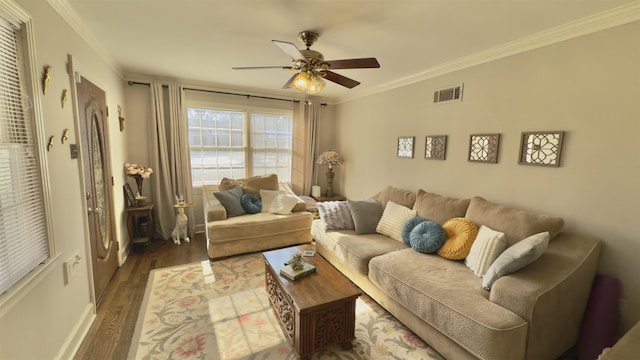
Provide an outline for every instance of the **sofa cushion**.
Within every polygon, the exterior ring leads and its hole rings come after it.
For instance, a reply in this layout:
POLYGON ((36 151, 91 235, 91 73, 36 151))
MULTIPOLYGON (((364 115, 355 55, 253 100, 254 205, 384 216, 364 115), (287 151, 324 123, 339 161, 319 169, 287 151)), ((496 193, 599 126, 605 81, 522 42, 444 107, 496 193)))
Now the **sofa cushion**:
POLYGON ((228 218, 227 220, 221 221, 211 221, 207 222, 207 231, 209 238, 209 243, 213 244, 232 243, 241 240, 259 241, 266 237, 285 237, 289 234, 305 231, 309 232, 309 230, 312 220, 312 215, 307 212, 300 212, 288 215, 283 215, 268 213, 259 213, 228 218))
POLYGON ((533 213, 515 209, 488 201, 481 197, 473 197, 471 201, 465 217, 473 222, 478 226, 485 225, 497 231, 504 232, 506 237, 507 247, 512 245, 521 240, 538 233, 548 231, 551 240, 558 234, 564 224, 564 219, 541 214, 533 213))
POLYGON ((438 255, 450 260, 461 260, 466 258, 476 237, 478 230, 476 226, 469 220, 462 218, 453 218, 444 223, 443 227, 447 235, 447 239, 443 245, 438 251, 438 255))
POLYGON ((360 273, 364 275, 368 274, 369 268, 369 261, 374 257, 394 251, 402 249, 408 249, 406 245, 400 241, 396 241, 384 235, 378 234, 368 234, 360 235, 356 234, 354 230, 334 230, 324 231, 321 220, 314 220, 311 227, 312 236, 318 245, 327 249, 351 269, 355 269, 360 273))
POLYGON ((399 189, 391 186, 387 186, 387 187, 373 197, 381 204, 384 209, 386 207, 388 202, 390 201, 408 208, 412 208, 414 204, 416 197, 415 193, 410 191, 406 190, 399 189))
POLYGON ((383 214, 376 228, 376 232, 388 236, 397 241, 402 241, 402 227, 411 218, 416 216, 416 211, 395 203, 394 201, 389 201, 383 212, 383 214))
POLYGON ((319 202, 316 204, 319 215, 325 230, 353 230, 355 229, 350 210, 347 201, 329 201, 327 202, 319 202))
POLYGON ((484 276, 482 284, 483 289, 490 290, 494 282, 501 277, 517 271, 528 265, 538 259, 547 248, 549 241, 549 232, 542 232, 544 233, 535 234, 514 244, 502 253, 491 265, 484 276))
POLYGON ((244 193, 249 193, 259 197, 260 190, 279 190, 278 178, 276 174, 267 174, 269 175, 256 176, 240 179, 235 179, 223 178, 219 186, 221 191, 227 190, 236 186, 236 185, 240 185, 244 193))
POLYGON ((457 217, 464 217, 470 202, 470 199, 460 199, 449 197, 427 192, 421 189, 417 193, 413 209, 417 211, 418 215, 432 221, 443 224, 449 219, 457 217))
POLYGON ((481 289, 481 279, 473 274, 462 262, 453 262, 435 255, 422 254, 409 249, 396 251, 370 259, 368 278, 386 294, 427 323, 466 349, 470 349, 477 358, 488 359, 523 358, 522 350, 526 344, 528 325, 521 317, 501 306, 489 301, 488 292, 481 289))
POLYGON ((402 240, 406 245, 411 246, 410 235, 413 229, 419 224, 428 220, 424 218, 419 216, 416 216, 411 218, 403 225, 401 234, 402 238, 402 240))
POLYGON ((379 203, 372 199, 369 200, 348 200, 348 206, 352 216, 355 230, 357 234, 367 234, 376 233, 376 228, 384 210, 379 203))
POLYGON ((226 210, 228 217, 238 216, 246 213, 246 210, 242 206, 241 202, 241 198, 243 194, 241 186, 238 185, 228 190, 220 191, 213 194, 218 200, 222 204, 226 210))
POLYGON ((436 252, 446 241, 446 233, 440 224, 429 220, 427 220, 414 227, 410 234, 410 244, 413 249, 418 252, 428 254, 436 252))
POLYGON ((504 233, 498 232, 491 229, 484 225, 482 225, 479 230, 475 240, 474 240, 469 253, 465 260, 465 264, 473 271, 475 275, 482 277, 494 261, 506 248, 506 239, 504 233))

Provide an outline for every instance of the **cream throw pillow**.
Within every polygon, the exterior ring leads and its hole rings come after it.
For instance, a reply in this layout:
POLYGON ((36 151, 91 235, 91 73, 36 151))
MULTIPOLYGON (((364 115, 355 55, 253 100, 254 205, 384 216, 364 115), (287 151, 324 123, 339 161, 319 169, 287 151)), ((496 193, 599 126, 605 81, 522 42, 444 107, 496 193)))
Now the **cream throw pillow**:
POLYGON ((390 237, 395 240, 402 242, 402 229, 404 224, 410 219, 418 215, 416 211, 390 201, 388 201, 381 218, 376 228, 376 232, 390 237))
POLYGON ((297 203, 298 199, 292 195, 280 193, 271 203, 268 212, 271 213, 284 215, 287 214, 291 214, 294 207, 297 203))
POLYGON ((273 202, 280 194, 284 194, 285 193, 282 191, 265 190, 263 189, 259 191, 260 198, 262 203, 262 208, 261 212, 269 212, 271 205, 273 202))
POLYGON ((506 238, 504 233, 493 230, 486 226, 482 225, 479 230, 475 240, 472 245, 469 253, 465 260, 465 264, 479 277, 483 277, 490 266, 494 261, 504 250, 506 246, 506 238))

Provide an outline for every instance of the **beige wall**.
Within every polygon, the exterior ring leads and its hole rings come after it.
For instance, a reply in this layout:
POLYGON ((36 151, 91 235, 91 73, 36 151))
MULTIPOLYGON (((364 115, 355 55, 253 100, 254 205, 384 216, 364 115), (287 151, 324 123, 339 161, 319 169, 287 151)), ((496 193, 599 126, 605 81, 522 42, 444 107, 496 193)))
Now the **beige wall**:
POLYGON ((71 159, 69 153, 69 143, 79 143, 71 100, 63 109, 60 103, 62 89, 71 89, 71 81, 66 72, 67 54, 73 55, 76 70, 83 76, 102 88, 106 92, 107 104, 111 110, 108 129, 111 146, 111 158, 115 183, 116 231, 121 239, 123 232, 121 217, 123 199, 121 190, 124 179, 122 163, 126 149, 124 145, 124 134, 119 132, 116 109, 118 104, 123 104, 122 85, 119 75, 90 48, 45 1, 18 0, 17 3, 31 15, 35 30, 37 68, 41 71, 46 64, 52 66, 51 79, 46 95, 36 94, 42 98, 45 136, 55 136, 55 147, 46 156, 48 163, 52 210, 53 240, 61 261, 56 262, 54 268, 31 289, 23 292, 24 296, 13 307, 0 309, 0 359, 39 359, 71 358, 94 315, 94 308, 91 302, 90 265, 85 237, 85 221, 84 198, 82 194, 79 160, 71 159), (68 285, 64 285, 62 262, 70 258, 77 251, 82 258, 80 268, 68 285), (64 146, 59 141, 64 129, 69 129, 69 140, 64 146))
POLYGON ((640 215, 640 154, 638 138, 640 131, 640 22, 630 24, 556 44, 404 87, 336 105, 338 149, 346 159, 337 180, 338 186, 350 199, 371 196, 388 184, 412 190, 422 189, 463 198, 478 195, 491 200, 524 209, 561 216, 566 220, 565 230, 595 235, 604 241, 600 270, 621 280, 628 307, 622 311, 622 329, 627 329, 640 319, 640 262, 636 261, 640 250, 637 222, 640 215), (534 130, 565 130, 561 167, 551 168, 517 165, 520 132, 534 130), (502 134, 497 165, 467 162, 469 134, 498 133, 502 134), (446 161, 424 160, 424 135, 448 135, 446 161), (464 101, 432 105, 433 90, 464 82, 464 101), (395 154, 397 136, 416 136, 416 153, 413 159, 398 159, 395 154))

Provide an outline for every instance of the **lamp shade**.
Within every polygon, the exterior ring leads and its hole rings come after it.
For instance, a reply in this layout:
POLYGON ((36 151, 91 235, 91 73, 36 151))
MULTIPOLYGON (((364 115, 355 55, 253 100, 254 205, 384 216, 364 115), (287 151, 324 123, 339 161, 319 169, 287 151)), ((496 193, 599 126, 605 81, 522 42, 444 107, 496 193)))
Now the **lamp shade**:
POLYGON ((330 170, 331 169, 333 165, 342 165, 343 163, 343 158, 336 152, 332 150, 331 150, 323 152, 317 159, 317 164, 324 165, 329 165, 330 170))

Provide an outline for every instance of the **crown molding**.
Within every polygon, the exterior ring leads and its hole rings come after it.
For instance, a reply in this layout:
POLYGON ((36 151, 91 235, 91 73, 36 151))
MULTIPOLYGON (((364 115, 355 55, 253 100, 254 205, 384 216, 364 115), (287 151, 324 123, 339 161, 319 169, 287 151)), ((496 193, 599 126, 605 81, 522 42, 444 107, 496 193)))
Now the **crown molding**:
POLYGON ((65 20, 78 36, 79 36, 104 60, 106 64, 122 78, 123 76, 123 72, 122 68, 107 50, 99 42, 67 0, 46 0, 49 5, 65 20))
POLYGON ((417 74, 399 79, 356 94, 352 96, 347 96, 337 99, 336 103, 341 103, 387 91, 461 70, 539 48, 593 33, 640 20, 640 1, 635 1, 626 5, 615 8, 562 25, 479 52, 444 63, 417 74))

